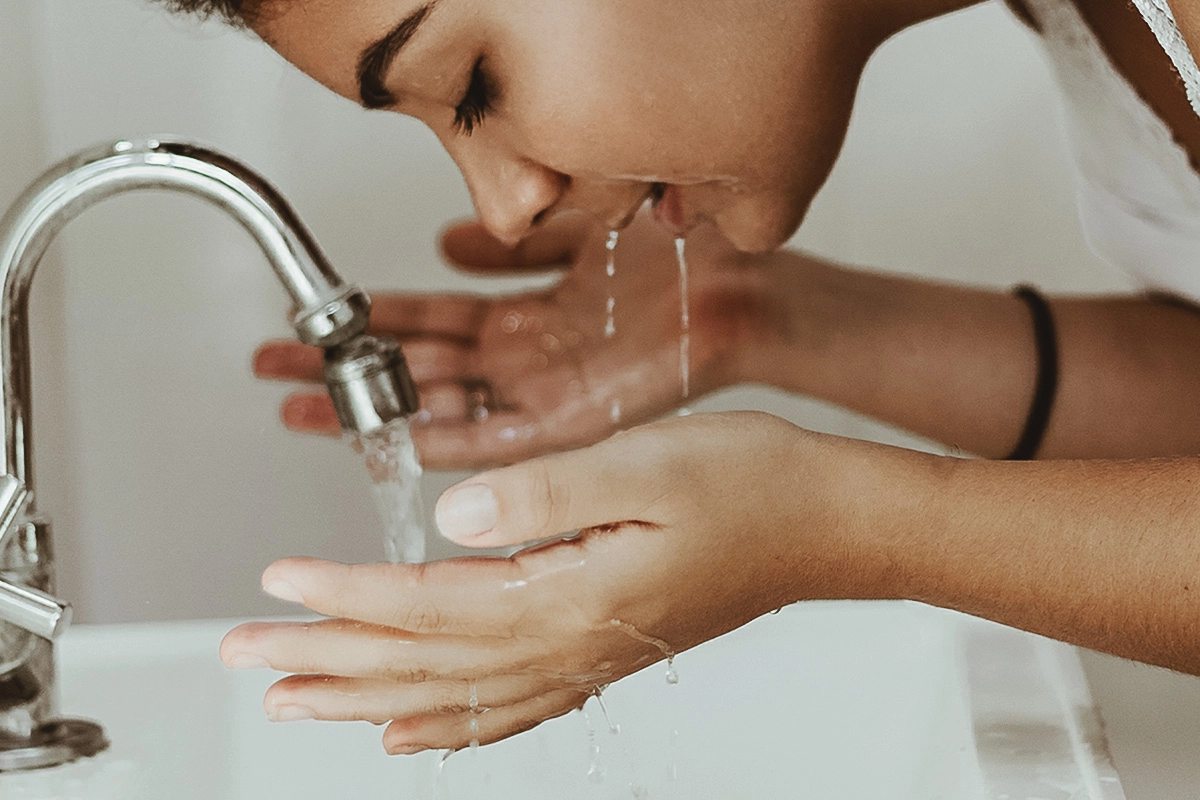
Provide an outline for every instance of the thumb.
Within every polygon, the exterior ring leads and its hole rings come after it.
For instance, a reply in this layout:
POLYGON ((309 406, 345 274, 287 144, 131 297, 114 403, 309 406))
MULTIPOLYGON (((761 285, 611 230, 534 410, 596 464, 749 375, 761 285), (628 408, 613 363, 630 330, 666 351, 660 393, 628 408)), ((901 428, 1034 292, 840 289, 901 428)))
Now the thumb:
POLYGON ((596 526, 629 522, 656 523, 647 517, 656 499, 664 496, 662 477, 668 473, 654 454, 639 447, 640 457, 626 447, 628 436, 620 435, 592 447, 544 457, 478 475, 445 491, 436 505, 436 521, 442 536, 462 546, 486 548, 516 545, 596 526))
POLYGON ((443 232, 441 245, 444 256, 463 271, 481 273, 535 271, 560 268, 573 262, 591 230, 592 222, 581 214, 563 214, 554 217, 535 229, 515 247, 508 246, 493 237, 480 223, 473 221, 454 225, 443 232))

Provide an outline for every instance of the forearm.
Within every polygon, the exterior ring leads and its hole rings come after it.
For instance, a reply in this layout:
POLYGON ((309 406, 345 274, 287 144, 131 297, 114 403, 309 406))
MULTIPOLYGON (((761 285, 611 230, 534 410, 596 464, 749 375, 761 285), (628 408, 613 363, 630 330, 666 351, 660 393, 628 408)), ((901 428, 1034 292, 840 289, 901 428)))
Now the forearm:
POLYGON ((1197 459, 1145 461, 1065 461, 1017 464, 941 458, 929 472, 923 504, 911 506, 901 533, 891 539, 897 594, 970 613, 1102 651, 1200 675, 1200 463, 1197 459))
MULTIPOLYGON (((758 336, 744 358, 745 378, 831 401, 974 454, 1001 458, 1016 445, 1029 410, 1037 374, 1037 357, 1029 308, 1009 294, 832 267, 797 254, 782 253, 769 269, 770 300, 763 303, 758 336)), ((1200 452, 1200 326, 1200 314, 1180 305, 1142 298, 1052 299, 1060 351, 1060 386, 1040 456, 1049 458, 1138 457, 1200 452)))

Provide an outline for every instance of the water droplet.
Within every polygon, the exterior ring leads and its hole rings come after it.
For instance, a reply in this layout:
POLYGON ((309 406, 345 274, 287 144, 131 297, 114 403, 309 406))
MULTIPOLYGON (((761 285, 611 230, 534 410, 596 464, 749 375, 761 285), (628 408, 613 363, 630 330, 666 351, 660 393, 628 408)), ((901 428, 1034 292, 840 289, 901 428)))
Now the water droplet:
POLYGON ((613 425, 619 425, 622 417, 622 408, 620 400, 613 400, 610 409, 610 420, 613 425))
POLYGON ((587 727, 587 733, 589 745, 590 762, 586 776, 591 783, 602 783, 605 777, 605 772, 600 764, 600 747, 596 740, 595 730, 585 705, 581 710, 587 727))
POLYGON ((615 301, 613 281, 615 277, 615 253, 620 234, 618 230, 613 230, 608 235, 606 242, 606 274, 609 280, 609 293, 606 305, 605 337, 610 339, 616 334, 615 321, 615 301))
POLYGON ((617 735, 622 731, 620 725, 613 722, 601 693, 601 690, 598 686, 595 691, 594 696, 608 726, 610 734, 617 735))
POLYGON ((674 667, 674 655, 670 655, 667 660, 666 681, 669 685, 677 685, 679 682, 679 675, 677 671, 674 667))
POLYGON ((503 318, 501 324, 501 328, 505 333, 512 334, 517 332, 522 326, 524 316, 516 312, 508 312, 503 318))

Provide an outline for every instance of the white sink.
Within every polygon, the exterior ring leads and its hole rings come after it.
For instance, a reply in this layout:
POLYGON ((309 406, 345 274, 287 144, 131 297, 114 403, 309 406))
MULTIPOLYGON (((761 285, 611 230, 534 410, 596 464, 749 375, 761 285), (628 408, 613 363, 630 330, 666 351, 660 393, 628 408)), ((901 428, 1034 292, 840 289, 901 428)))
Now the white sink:
POLYGON ((596 704, 497 745, 456 754, 439 769, 440 753, 388 758, 380 746, 381 729, 362 723, 267 723, 261 707, 262 693, 277 674, 226 671, 217 658, 217 644, 234 621, 81 627, 68 632, 59 648, 65 713, 102 720, 113 746, 97 758, 35 773, 0 775, 0 798, 154 798, 220 800, 358 797, 428 800, 622 798, 880 800, 1124 800, 1075 651, 1068 646, 939 609, 908 603, 811 603, 788 608, 676 658, 679 684, 668 685, 662 663, 611 686, 603 695, 616 735, 596 704))

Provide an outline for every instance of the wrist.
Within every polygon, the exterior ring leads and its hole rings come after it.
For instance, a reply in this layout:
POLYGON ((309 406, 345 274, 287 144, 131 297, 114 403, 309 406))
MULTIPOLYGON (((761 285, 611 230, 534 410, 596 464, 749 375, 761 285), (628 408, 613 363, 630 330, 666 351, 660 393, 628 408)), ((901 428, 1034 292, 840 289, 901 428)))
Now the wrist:
POLYGON ((795 492, 796 503, 803 507, 821 506, 823 519, 809 520, 807 531, 800 527, 794 553, 799 562, 796 599, 849 599, 872 600, 922 599, 940 547, 934 522, 949 460, 917 451, 826 435, 808 434, 816 439, 816 449, 828 451, 832 458, 808 453, 800 463, 821 464, 805 477, 820 476, 807 493, 795 492), (821 530, 822 541, 812 542, 808 534, 821 530), (812 582, 814 570, 823 576, 816 588, 812 582))
POLYGON ((863 281, 868 276, 799 252, 777 251, 761 258, 752 265, 751 293, 745 305, 750 310, 737 351, 738 380, 824 398, 834 393, 833 385, 851 379, 857 361, 847 357, 848 334, 867 326, 854 321, 872 313, 876 305, 871 287, 863 281))

